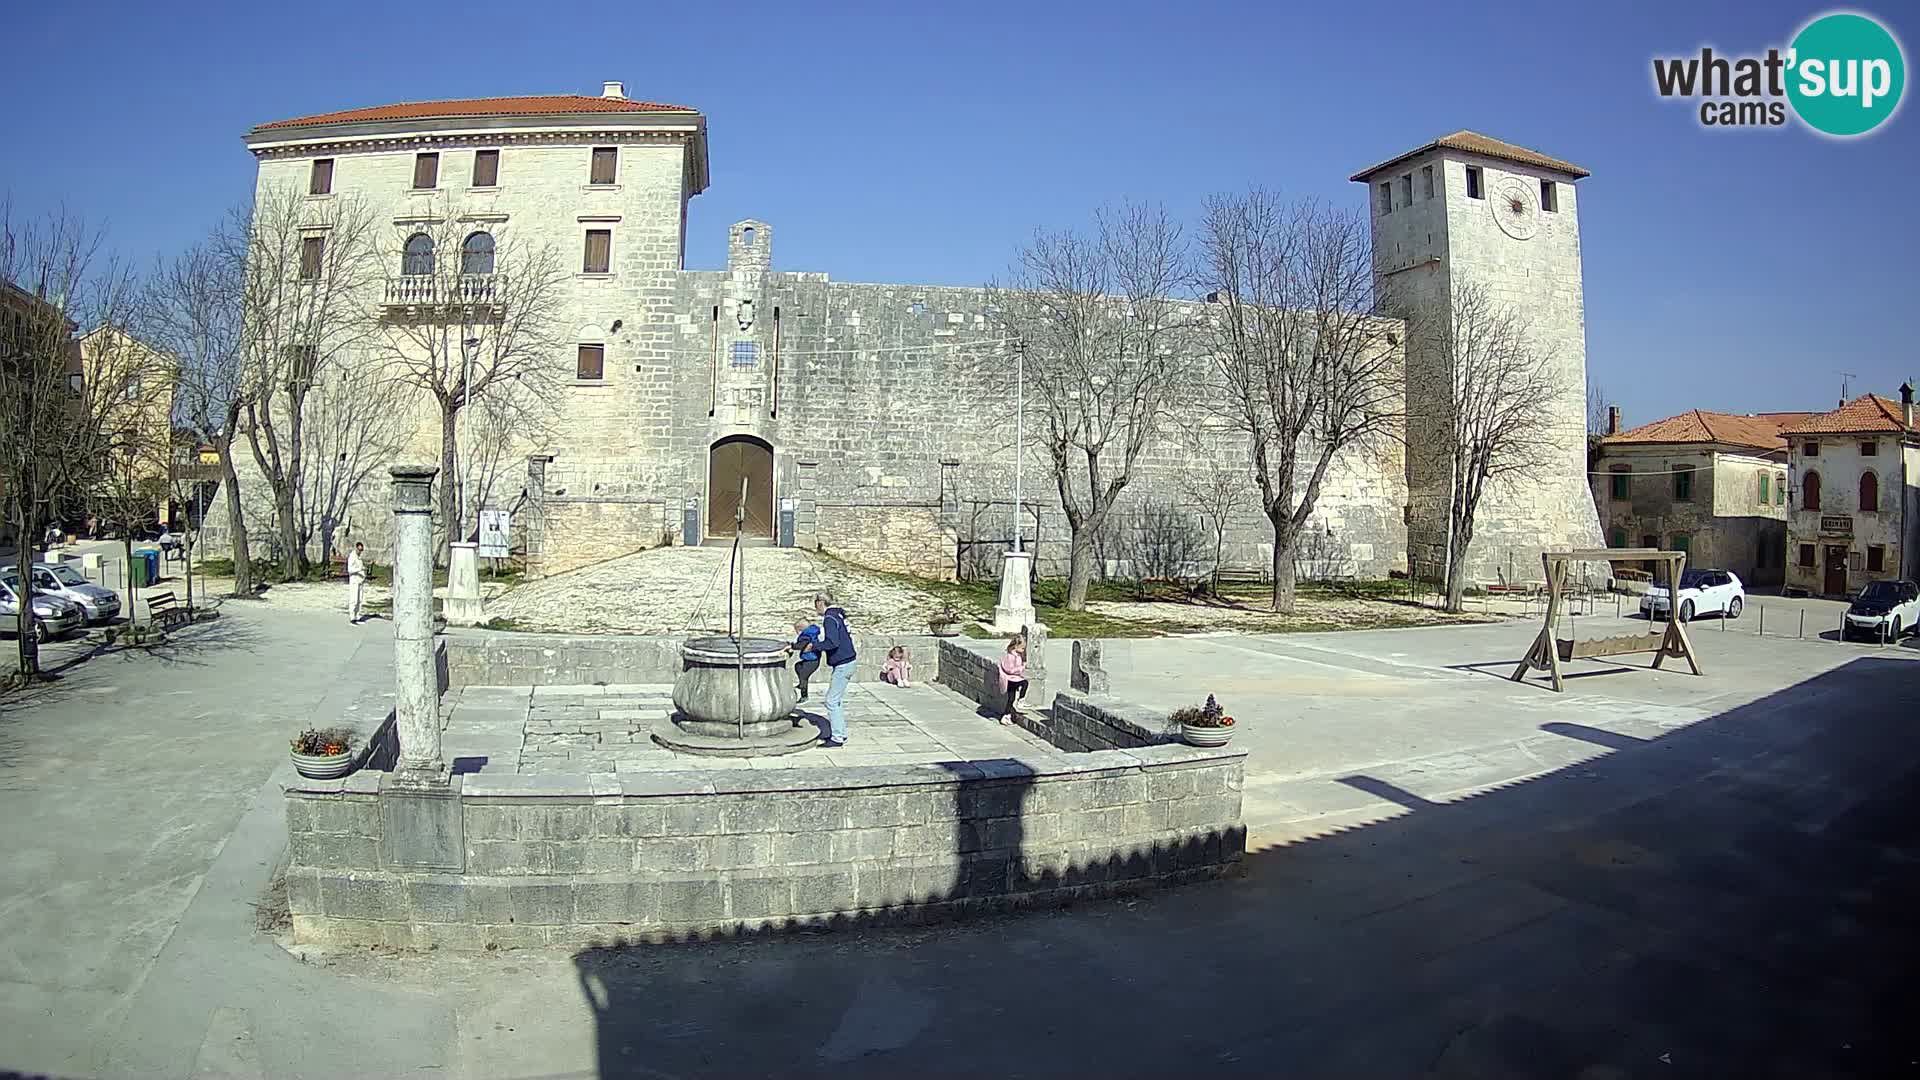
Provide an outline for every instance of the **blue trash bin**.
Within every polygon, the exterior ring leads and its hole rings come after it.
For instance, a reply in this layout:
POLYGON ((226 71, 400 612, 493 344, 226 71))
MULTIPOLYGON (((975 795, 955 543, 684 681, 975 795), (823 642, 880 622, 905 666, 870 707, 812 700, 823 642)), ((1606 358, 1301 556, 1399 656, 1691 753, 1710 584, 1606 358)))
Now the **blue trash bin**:
POLYGON ((159 580, 161 563, 159 549, 147 548, 135 550, 135 555, 143 559, 146 565, 146 582, 150 584, 159 580))

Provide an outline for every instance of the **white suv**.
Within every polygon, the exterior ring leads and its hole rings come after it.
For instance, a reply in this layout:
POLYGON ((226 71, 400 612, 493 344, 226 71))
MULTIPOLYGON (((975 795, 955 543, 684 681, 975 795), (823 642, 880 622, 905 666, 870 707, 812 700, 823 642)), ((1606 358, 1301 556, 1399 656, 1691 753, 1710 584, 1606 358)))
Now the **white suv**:
MULTIPOLYGON (((1701 614, 1716 613, 1728 618, 1738 618, 1744 608, 1744 587, 1736 575, 1726 570, 1712 569, 1686 570, 1681 576, 1678 601, 1679 621, 1686 622, 1701 614)), ((1666 586, 1655 586, 1642 598, 1640 612, 1650 618, 1667 616, 1672 606, 1666 586)))

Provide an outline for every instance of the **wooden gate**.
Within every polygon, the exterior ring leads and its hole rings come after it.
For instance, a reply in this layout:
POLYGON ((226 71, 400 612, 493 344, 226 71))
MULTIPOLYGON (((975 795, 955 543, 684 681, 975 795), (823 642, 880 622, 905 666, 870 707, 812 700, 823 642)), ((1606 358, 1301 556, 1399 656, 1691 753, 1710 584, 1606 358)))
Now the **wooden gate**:
POLYGON ((713 444, 710 450, 706 536, 711 540, 729 539, 734 535, 742 482, 746 480, 746 509, 743 535, 749 538, 772 539, 775 527, 773 476, 773 451, 769 444, 752 436, 738 435, 724 438, 713 444))

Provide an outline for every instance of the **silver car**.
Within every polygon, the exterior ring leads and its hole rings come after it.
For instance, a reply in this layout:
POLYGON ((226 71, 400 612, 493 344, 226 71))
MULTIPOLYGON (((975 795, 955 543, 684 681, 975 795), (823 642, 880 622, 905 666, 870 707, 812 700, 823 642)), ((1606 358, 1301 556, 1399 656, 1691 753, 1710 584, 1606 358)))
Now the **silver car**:
POLYGON ((89 625, 109 622, 119 615, 121 608, 120 597, 114 591, 92 583, 73 566, 62 563, 37 563, 32 567, 35 593, 58 595, 79 605, 83 610, 89 625))
MULTIPOLYGON (((65 636, 83 628, 86 620, 84 610, 73 602, 56 595, 35 594, 32 604, 35 639, 42 642, 65 636)), ((16 573, 0 577, 0 633, 17 633, 19 609, 18 577, 16 573)))

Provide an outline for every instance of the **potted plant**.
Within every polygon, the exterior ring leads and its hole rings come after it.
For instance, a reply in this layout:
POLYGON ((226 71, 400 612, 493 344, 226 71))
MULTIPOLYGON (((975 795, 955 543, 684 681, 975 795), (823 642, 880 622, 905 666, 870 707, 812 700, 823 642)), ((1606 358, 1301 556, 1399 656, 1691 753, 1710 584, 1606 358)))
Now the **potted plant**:
POLYGON ((341 777, 352 771, 356 756, 353 745, 354 737, 352 732, 345 729, 333 728, 329 729, 310 729, 291 739, 291 757, 297 772, 304 777, 312 779, 332 779, 341 777))
POLYGON ((1231 740, 1235 730, 1235 718, 1226 714, 1213 695, 1209 695, 1203 706, 1182 708, 1171 715, 1170 723, 1177 724, 1183 741, 1193 746, 1208 747, 1223 746, 1231 740))
POLYGON ((937 637, 952 637, 959 633, 957 627, 963 620, 962 616, 949 600, 945 602, 928 614, 928 622, 931 633, 937 637))

